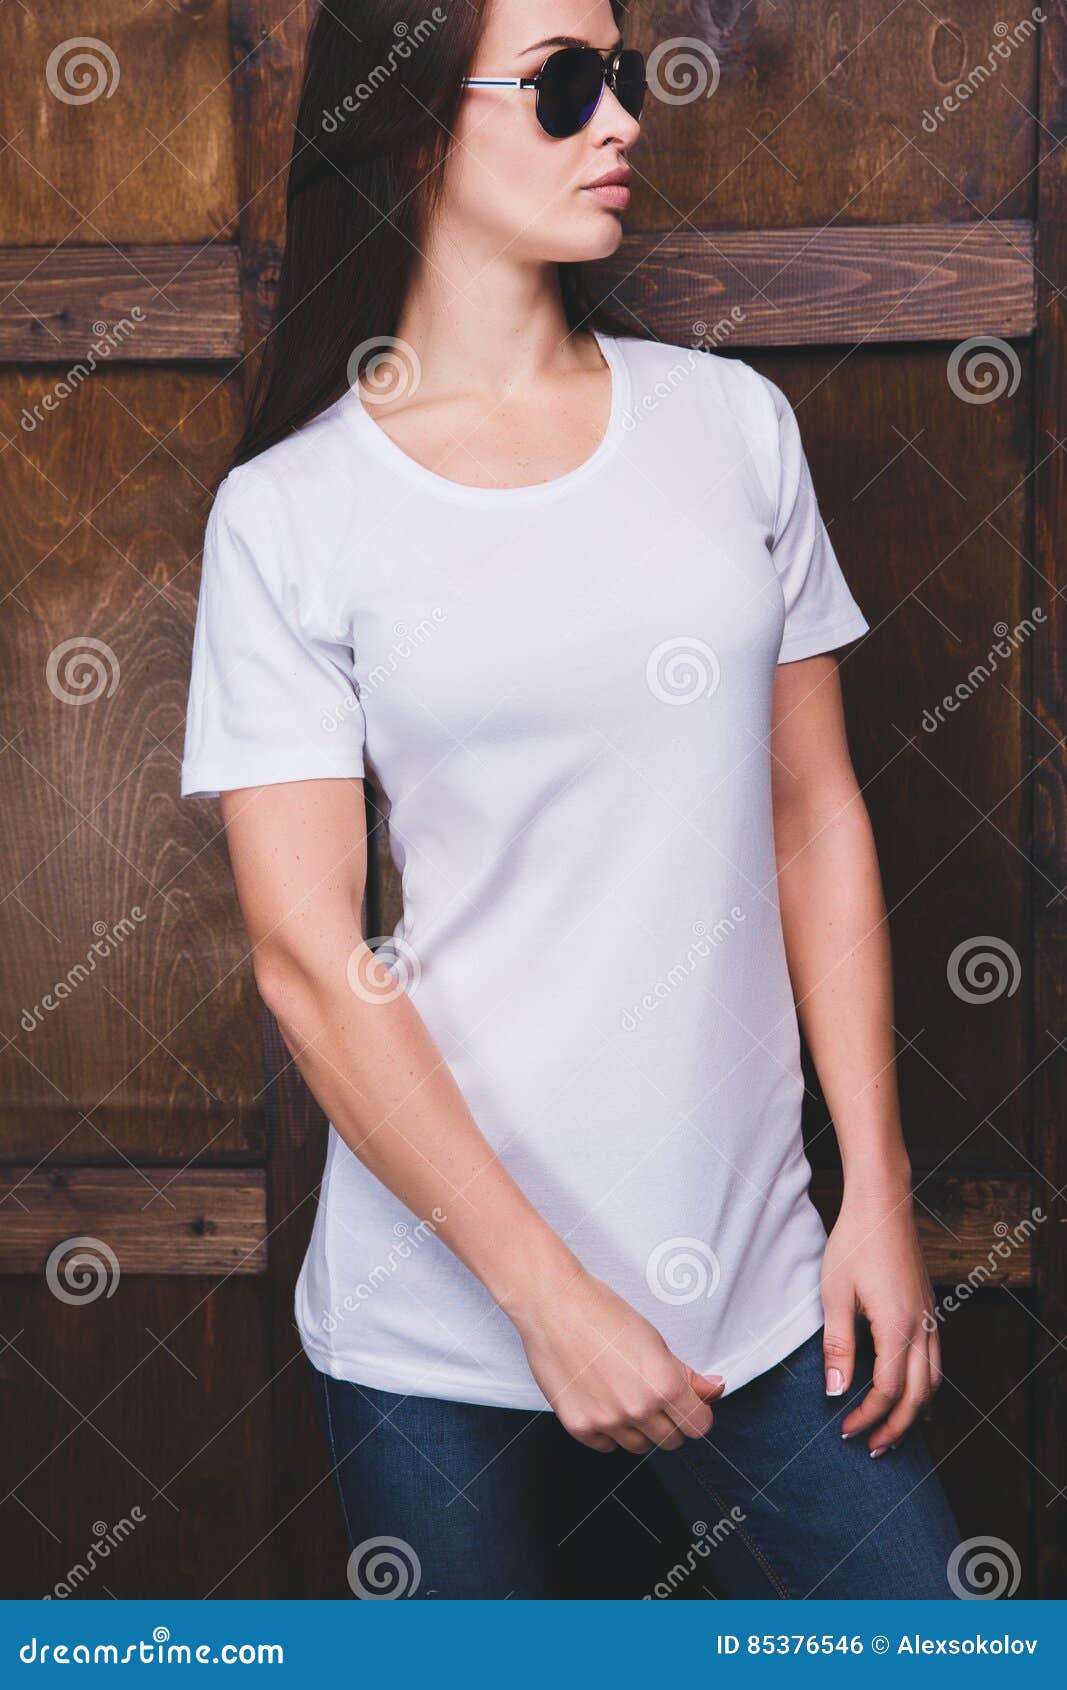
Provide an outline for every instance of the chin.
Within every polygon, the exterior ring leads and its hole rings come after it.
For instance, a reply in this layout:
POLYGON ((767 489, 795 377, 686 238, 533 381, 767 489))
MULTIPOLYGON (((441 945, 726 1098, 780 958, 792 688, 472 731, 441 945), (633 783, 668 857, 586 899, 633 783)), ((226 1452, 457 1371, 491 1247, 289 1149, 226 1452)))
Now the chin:
POLYGON ((563 249, 558 255, 559 261, 592 262, 612 256, 621 244, 625 232, 620 215, 601 208, 596 208, 582 220, 581 226, 573 231, 571 238, 561 243, 563 249))

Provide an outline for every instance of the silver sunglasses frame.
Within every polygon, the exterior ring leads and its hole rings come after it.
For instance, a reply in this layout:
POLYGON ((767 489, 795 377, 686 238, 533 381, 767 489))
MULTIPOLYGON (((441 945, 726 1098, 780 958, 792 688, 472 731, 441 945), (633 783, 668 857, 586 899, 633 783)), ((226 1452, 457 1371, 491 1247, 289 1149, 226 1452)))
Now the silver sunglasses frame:
MULTIPOLYGON (((547 64, 560 53, 574 51, 574 48, 560 47, 549 55, 533 77, 464 77, 462 85, 466 87, 493 87, 523 89, 538 89, 547 64)), ((625 48, 620 47, 612 49, 590 49, 598 54, 605 63, 605 75, 597 101, 586 123, 590 121, 598 108, 605 89, 610 86, 617 67, 617 60, 625 48)))

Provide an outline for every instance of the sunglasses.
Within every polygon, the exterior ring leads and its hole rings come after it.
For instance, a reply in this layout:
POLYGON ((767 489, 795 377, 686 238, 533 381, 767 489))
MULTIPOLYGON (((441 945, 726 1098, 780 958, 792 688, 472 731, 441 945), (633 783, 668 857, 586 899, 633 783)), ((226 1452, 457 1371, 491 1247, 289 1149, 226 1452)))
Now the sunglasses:
POLYGON ((573 136, 588 124, 599 104, 606 86, 610 88, 626 112, 636 119, 640 116, 646 89, 645 55, 636 49, 616 49, 606 61, 599 50, 589 47, 567 47, 552 53, 533 77, 465 77, 464 86, 536 89, 536 116, 543 130, 554 139, 573 136))

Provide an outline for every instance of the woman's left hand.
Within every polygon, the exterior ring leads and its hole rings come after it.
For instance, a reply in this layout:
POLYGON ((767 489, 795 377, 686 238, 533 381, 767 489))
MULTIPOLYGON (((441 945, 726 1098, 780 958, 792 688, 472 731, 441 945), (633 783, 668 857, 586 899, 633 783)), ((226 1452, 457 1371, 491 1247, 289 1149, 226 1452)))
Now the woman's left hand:
POLYGON ((822 1269, 826 1387, 829 1395, 843 1395, 852 1383, 855 1359, 855 1315, 859 1311, 869 1322, 876 1355, 872 1387, 842 1422, 842 1434, 852 1437, 876 1428, 867 1442, 873 1456, 895 1445, 930 1403, 942 1380, 940 1347, 931 1283, 921 1253, 909 1192, 897 1189, 849 1194, 847 1183, 841 1212, 827 1242, 822 1269))

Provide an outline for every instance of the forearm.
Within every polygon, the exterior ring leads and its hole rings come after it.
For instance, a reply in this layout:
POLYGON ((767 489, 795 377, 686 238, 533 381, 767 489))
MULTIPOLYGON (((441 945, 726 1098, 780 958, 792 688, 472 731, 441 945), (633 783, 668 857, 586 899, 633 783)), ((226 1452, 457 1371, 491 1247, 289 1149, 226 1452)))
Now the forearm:
POLYGON ((530 1203, 482 1135, 445 1061, 407 993, 363 997, 348 985, 349 958, 360 947, 359 976, 390 980, 355 931, 337 934, 336 948, 308 962, 275 958, 256 967, 261 990, 309 1088, 352 1153, 419 1218, 433 1222, 436 1234, 481 1280, 501 1307, 515 1318, 583 1271, 576 1257, 530 1203))
POLYGON ((839 1142, 847 1192, 909 1187, 910 1170, 901 1130, 895 1061, 891 954, 884 898, 874 841, 866 806, 853 780, 843 780, 814 797, 799 796, 775 813, 779 895, 788 962, 800 1023, 812 1055, 839 1142))

